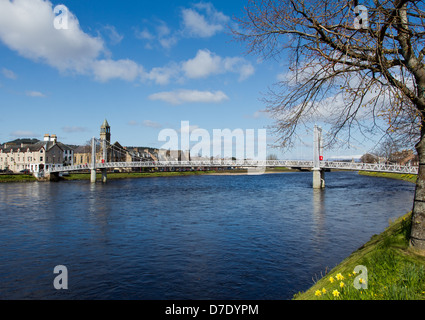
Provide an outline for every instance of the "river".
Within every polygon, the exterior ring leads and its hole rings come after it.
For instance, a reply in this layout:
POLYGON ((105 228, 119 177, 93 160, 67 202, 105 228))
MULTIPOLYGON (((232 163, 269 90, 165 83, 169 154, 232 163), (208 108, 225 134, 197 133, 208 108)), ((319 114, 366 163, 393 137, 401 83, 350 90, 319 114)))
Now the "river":
POLYGON ((326 173, 326 190, 312 190, 312 174, 307 172, 269 174, 254 176, 191 176, 114 180, 93 185, 86 181, 73 181, 54 183, 0 183, 0 299, 139 299, 143 300, 194 299, 217 299, 270 300, 291 299, 294 293, 308 289, 313 283, 313 279, 336 265, 376 234, 382 232, 391 220, 411 210, 415 184, 389 179, 361 176, 354 172, 338 172, 326 173), (68 290, 56 290, 53 284, 58 275, 53 272, 56 265, 66 266, 68 290))

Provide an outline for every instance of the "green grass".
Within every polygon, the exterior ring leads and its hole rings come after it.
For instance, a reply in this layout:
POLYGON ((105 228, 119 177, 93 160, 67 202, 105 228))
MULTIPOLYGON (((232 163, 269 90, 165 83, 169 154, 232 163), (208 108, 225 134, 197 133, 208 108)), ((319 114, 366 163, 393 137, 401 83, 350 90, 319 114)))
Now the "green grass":
POLYGON ((37 179, 31 175, 7 175, 9 174, 3 175, 4 174, 0 175, 0 183, 13 182, 33 182, 37 181, 37 179))
POLYGON ((377 172, 359 171, 359 174, 362 175, 376 177, 395 179, 407 181, 415 183, 417 178, 417 175, 413 174, 405 174, 393 173, 377 172))
MULTIPOLYGON (((409 246, 409 240, 411 221, 411 212, 395 220, 383 233, 373 236, 370 241, 354 252, 337 266, 328 272, 309 289, 294 296, 294 300, 425 300, 425 256, 421 253, 417 252, 409 246), (357 266, 364 266, 367 270, 367 289, 356 289, 355 283, 359 284, 359 278, 366 279, 362 271, 356 274, 352 273, 357 266)), ((364 172, 367 176, 384 177, 415 182, 417 177, 413 175, 364 172)))
POLYGON ((410 213, 393 222, 382 234, 373 236, 371 240, 353 253, 346 259, 317 282, 306 292, 296 294, 293 299, 302 300, 425 300, 425 257, 419 254, 409 247, 409 241, 411 214, 410 213), (367 288, 356 290, 354 284, 359 282, 360 277, 366 280, 365 273, 353 274, 355 267, 360 265, 367 267, 367 288), (339 295, 334 296, 334 290, 338 291, 339 295), (341 289, 341 282, 345 283, 341 289))
MULTIPOLYGON (((198 175, 214 173, 214 171, 188 171, 184 172, 143 172, 137 173, 139 172, 119 173, 107 173, 107 180, 116 179, 140 178, 159 177, 185 176, 198 175)), ((64 177, 63 176, 64 180, 90 180, 90 173, 74 173, 64 177)), ((101 174, 97 174, 97 179, 101 180, 101 174)))

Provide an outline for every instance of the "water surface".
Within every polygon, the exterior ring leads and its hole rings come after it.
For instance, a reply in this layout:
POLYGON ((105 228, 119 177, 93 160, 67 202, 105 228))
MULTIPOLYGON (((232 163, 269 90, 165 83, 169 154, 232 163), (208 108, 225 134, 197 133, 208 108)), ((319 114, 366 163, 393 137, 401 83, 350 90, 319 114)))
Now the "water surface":
POLYGON ((383 232, 389 221, 411 210, 415 185, 403 181, 361 176, 354 172, 326 172, 326 190, 312 190, 312 173, 287 173, 256 176, 195 176, 117 180, 110 180, 105 186, 100 183, 92 185, 87 181, 75 181, 55 183, 21 183, 0 184, 0 299, 284 299, 291 299, 294 293, 308 289, 312 284, 312 278, 333 267, 377 233, 383 232), (65 265, 68 270, 68 290, 57 291, 52 284, 55 277, 53 270, 56 265, 65 265))

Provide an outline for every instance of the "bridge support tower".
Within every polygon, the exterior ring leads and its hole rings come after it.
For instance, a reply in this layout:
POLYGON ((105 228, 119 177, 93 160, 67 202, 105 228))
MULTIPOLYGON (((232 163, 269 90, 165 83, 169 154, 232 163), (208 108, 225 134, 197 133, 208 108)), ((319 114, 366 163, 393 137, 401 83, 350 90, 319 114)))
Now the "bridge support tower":
POLYGON ((314 131, 314 143, 313 166, 313 189, 323 189, 325 186, 324 171, 321 167, 320 163, 323 159, 323 148, 322 133, 322 129, 315 124, 314 131))
POLYGON ((90 179, 91 183, 96 183, 96 142, 94 136, 92 139, 91 147, 92 151, 91 158, 91 177, 90 179))
MULTIPOLYGON (((107 161, 107 144, 105 139, 102 139, 102 146, 103 160, 102 162, 106 163, 107 161)), ((104 168, 102 170, 102 182, 105 183, 107 182, 107 170, 108 169, 104 168)))

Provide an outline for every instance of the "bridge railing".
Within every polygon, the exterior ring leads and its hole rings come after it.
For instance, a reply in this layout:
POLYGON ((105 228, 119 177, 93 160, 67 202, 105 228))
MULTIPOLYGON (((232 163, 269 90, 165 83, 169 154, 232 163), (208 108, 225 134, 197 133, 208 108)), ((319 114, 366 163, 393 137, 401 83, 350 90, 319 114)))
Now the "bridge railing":
MULTIPOLYGON (((313 161, 295 160, 207 160, 203 161, 152 161, 130 162, 120 162, 96 163, 96 169, 127 168, 198 168, 202 167, 206 168, 225 167, 250 168, 251 167, 278 167, 301 168, 313 168, 313 161)), ((328 161, 320 161, 320 167, 326 169, 338 169, 358 171, 369 171, 388 172, 412 174, 418 174, 418 166, 410 166, 392 165, 380 163, 369 164, 369 163, 338 162, 328 161)), ((53 168, 45 171, 50 173, 57 172, 79 171, 93 169, 91 164, 64 166, 60 168, 53 168)))
MULTIPOLYGON (((302 167, 309 168, 313 166, 313 161, 295 160, 205 160, 203 161, 151 161, 129 162, 118 162, 98 163, 94 164, 96 169, 121 168, 140 168, 138 167, 150 168, 154 167, 163 168, 167 167, 174 168, 191 167, 195 168, 202 167, 277 167, 295 167, 299 168, 302 167)), ((46 171, 48 172, 62 172, 73 171, 88 170, 92 169, 92 164, 80 165, 64 166, 60 168, 52 168, 46 171)))
POLYGON ((412 174, 418 174, 418 166, 410 166, 394 165, 382 163, 363 163, 341 162, 325 161, 321 163, 321 168, 332 169, 341 169, 357 171, 365 171, 388 172, 399 173, 412 174))

